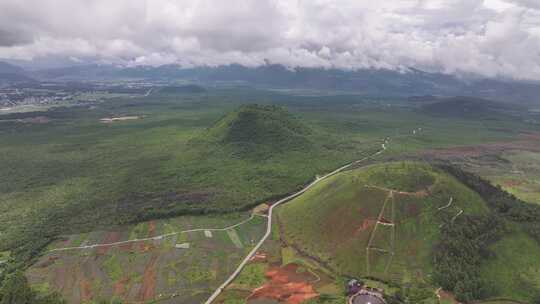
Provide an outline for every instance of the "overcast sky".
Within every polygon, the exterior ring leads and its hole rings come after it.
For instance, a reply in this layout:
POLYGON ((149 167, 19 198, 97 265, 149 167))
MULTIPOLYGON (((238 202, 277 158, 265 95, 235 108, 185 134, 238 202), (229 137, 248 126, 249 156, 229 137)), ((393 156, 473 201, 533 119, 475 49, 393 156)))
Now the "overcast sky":
POLYGON ((62 56, 76 62, 81 60, 132 65, 156 65, 176 63, 186 66, 237 63, 252 66, 264 64, 265 59, 292 67, 334 67, 346 69, 371 68, 403 69, 409 67, 448 73, 475 74, 540 80, 540 0, 299 0, 20 0, 0 0, 0 58, 26 59, 62 56))

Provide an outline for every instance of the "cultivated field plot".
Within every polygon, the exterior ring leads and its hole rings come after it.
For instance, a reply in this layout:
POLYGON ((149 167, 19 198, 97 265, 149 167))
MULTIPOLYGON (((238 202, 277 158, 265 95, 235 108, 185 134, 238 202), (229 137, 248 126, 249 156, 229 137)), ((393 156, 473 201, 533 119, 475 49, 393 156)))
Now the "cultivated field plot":
POLYGON ((282 303, 297 304, 312 300, 324 298, 331 303, 345 303, 343 284, 330 272, 314 260, 301 255, 296 250, 280 241, 279 229, 275 225, 274 232, 271 239, 267 240, 261 249, 233 282, 217 299, 215 303, 239 303, 257 304, 264 303, 282 303))
POLYGON ((446 159, 459 164, 467 170, 475 173, 502 187, 506 191, 527 202, 534 203, 540 203, 540 134, 536 133, 528 133, 517 137, 513 140, 504 141, 488 144, 458 147, 436 150, 423 151, 423 155, 431 157, 446 159))
POLYGON ((227 216, 202 217, 181 217, 172 219, 146 222, 108 232, 99 231, 71 236, 50 246, 50 250, 71 247, 83 247, 83 248, 48 252, 33 266, 27 272, 27 276, 34 288, 42 291, 60 291, 69 303, 93 303, 102 300, 117 300, 123 303, 144 303, 157 300, 161 303, 201 303, 224 281, 264 233, 266 222, 265 217, 235 214, 227 216), (106 244, 142 238, 153 238, 149 240, 130 242, 107 246, 87 247, 96 244, 106 244), (199 228, 204 229, 185 233, 173 234, 180 231, 199 228), (223 230, 212 230, 231 226, 241 222, 234 228, 223 230))
POLYGON ((522 200, 533 203, 540 203, 540 152, 520 151, 515 150, 506 152, 501 154, 501 158, 505 160, 502 165, 496 166, 482 166, 477 170, 479 174, 483 174, 486 178, 499 185, 505 190, 513 194, 522 200))

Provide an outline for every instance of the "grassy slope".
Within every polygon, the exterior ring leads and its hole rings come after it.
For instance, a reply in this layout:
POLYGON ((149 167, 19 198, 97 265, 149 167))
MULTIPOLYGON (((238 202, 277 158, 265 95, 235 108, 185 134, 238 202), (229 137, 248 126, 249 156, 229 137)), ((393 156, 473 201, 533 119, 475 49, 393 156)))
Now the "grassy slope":
POLYGON ((511 151, 503 154, 503 157, 509 161, 512 167, 506 170, 502 170, 493 172, 492 175, 488 175, 489 179, 502 187, 506 191, 527 202, 540 204, 540 153, 525 151, 511 151))
POLYGON ((367 220, 375 218, 387 193, 383 191, 365 188, 364 184, 372 184, 407 191, 416 191, 412 185, 422 184, 422 179, 427 185, 431 179, 435 183, 430 189, 431 195, 424 198, 402 195, 396 195, 395 206, 395 223, 397 221, 396 254, 388 272, 384 274, 384 265, 388 257, 371 258, 371 276, 403 282, 421 281, 427 278, 425 274, 430 272, 430 252, 439 232, 438 227, 439 223, 434 215, 436 208, 447 204, 450 195, 454 197, 454 204, 450 213, 456 214, 461 207, 467 214, 477 214, 487 212, 486 206, 479 196, 461 184, 456 180, 425 165, 414 163, 392 163, 383 165, 376 165, 340 174, 320 184, 302 196, 292 201, 279 209, 278 213, 286 239, 309 253, 326 261, 341 274, 366 276, 366 245, 372 228, 361 229, 367 220), (416 182, 411 184, 411 176, 415 176, 416 182))
POLYGON ((491 246, 491 250, 497 255, 494 259, 490 259, 482 268, 482 277, 489 282, 498 297, 515 299, 527 302, 531 299, 540 288, 540 266, 538 262, 540 259, 540 245, 533 239, 521 232, 515 231, 491 246))

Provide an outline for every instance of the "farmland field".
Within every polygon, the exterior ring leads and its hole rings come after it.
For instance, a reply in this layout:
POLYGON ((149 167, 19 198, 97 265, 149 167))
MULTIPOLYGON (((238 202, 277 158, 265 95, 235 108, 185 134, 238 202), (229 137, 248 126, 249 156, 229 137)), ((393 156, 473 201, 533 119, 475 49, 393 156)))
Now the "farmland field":
POLYGON ((101 300, 127 302, 131 303, 158 300, 162 303, 201 303, 234 269, 264 232, 266 219, 256 215, 250 220, 247 214, 233 214, 225 216, 213 216, 181 217, 140 223, 134 226, 120 227, 113 231, 98 231, 82 234, 65 236, 62 240, 50 245, 47 252, 26 273, 33 288, 42 292, 59 291, 69 303, 93 303, 101 300), (166 237, 108 246, 60 251, 53 251, 56 249, 155 237, 163 234, 171 234, 166 237), (189 229, 202 228, 222 228, 245 221, 242 225, 223 231, 200 231, 175 234, 171 233, 189 229), (234 230, 235 239, 229 237, 234 230))

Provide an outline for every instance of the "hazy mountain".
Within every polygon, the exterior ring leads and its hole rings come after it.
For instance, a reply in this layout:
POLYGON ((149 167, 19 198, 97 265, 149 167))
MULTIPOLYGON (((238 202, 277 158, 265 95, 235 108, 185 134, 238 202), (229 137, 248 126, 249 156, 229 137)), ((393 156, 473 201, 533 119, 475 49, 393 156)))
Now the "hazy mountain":
POLYGON ((8 85, 25 82, 31 82, 36 81, 28 76, 25 70, 18 66, 14 65, 4 62, 0 62, 0 86, 8 85))
POLYGON ((225 84, 234 85, 242 84, 268 88, 293 89, 303 89, 352 92, 372 96, 396 97, 411 96, 427 96, 431 95, 448 96, 465 95, 505 101, 525 103, 537 103, 540 95, 540 82, 524 82, 501 79, 472 78, 467 79, 445 74, 424 72, 416 69, 410 69, 406 72, 387 70, 366 69, 354 71, 348 71, 336 69, 308 68, 302 68, 290 69, 282 65, 270 64, 252 68, 235 64, 215 67, 182 68, 176 65, 164 65, 156 67, 142 66, 125 68, 109 65, 83 65, 35 71, 32 75, 42 80, 104 80, 127 79, 162 80, 182 80, 196 83, 209 84, 225 84))

